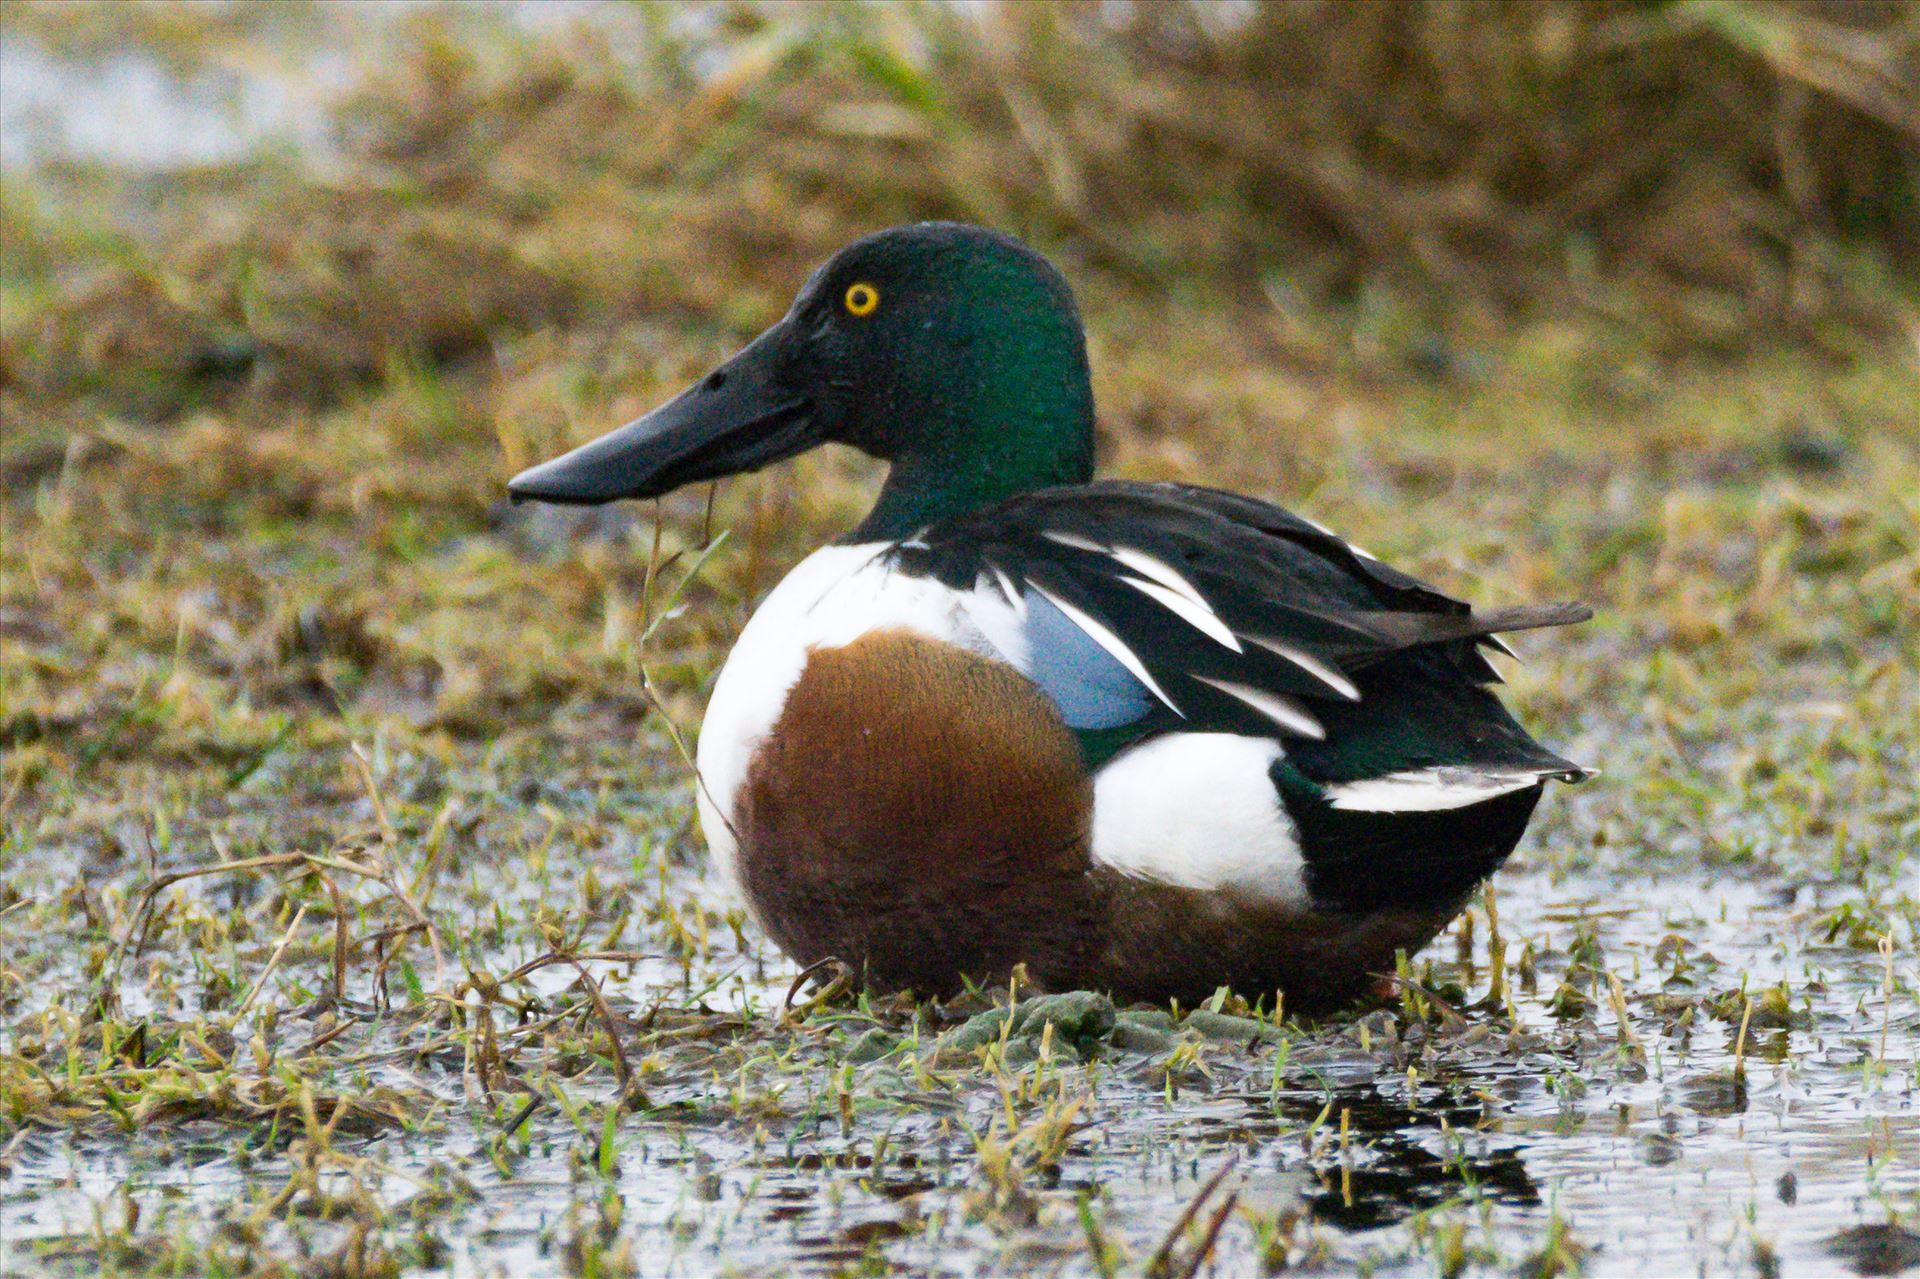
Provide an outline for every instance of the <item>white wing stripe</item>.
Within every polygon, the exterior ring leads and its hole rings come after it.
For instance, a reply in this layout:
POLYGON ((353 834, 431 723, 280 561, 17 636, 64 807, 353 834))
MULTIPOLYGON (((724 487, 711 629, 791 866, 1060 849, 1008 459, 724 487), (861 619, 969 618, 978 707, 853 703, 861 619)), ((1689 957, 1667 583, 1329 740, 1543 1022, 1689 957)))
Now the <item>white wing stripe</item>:
POLYGON ((1356 555, 1364 559, 1379 562, 1379 557, 1364 549, 1342 538, 1331 529, 1315 520, 1296 513, 1296 517, 1313 529, 1339 542, 1356 555))
POLYGON ((1283 695, 1232 681, 1217 680, 1202 676, 1193 677, 1234 697, 1267 716, 1282 727, 1315 740, 1324 740, 1325 729, 1309 712, 1283 695))
POLYGON ((1042 530, 1041 536, 1058 544, 1072 548, 1102 554, 1111 553, 1108 546, 1074 534, 1050 530, 1042 530))
POLYGON ((1404 813, 1442 811, 1466 807, 1541 784, 1553 771, 1477 772, 1455 766, 1406 771, 1328 787, 1327 794, 1332 808, 1353 811, 1404 813))
POLYGON ((1029 581, 1029 585, 1057 608, 1084 633, 1118 661, 1172 711, 1184 718, 1184 714, 1154 679, 1140 660, 1112 631, 1082 610, 1036 582, 1029 581))
POLYGON ((1109 553, 1123 565, 1149 578, 1178 593, 1211 614, 1214 609, 1188 579, 1163 561, 1132 548, 1117 545, 1109 553))
POLYGON ((1023 594, 1009 575, 996 564, 989 560, 985 564, 993 576, 1008 604, 1023 622, 1026 617, 1026 606, 1023 594))
POLYGON ((1162 585, 1129 575, 1122 575, 1121 580, 1157 601, 1209 637, 1237 653, 1245 651, 1239 641, 1216 615, 1183 595, 1162 585))
POLYGON ((1349 678, 1332 666, 1296 647, 1272 638, 1249 634, 1244 637, 1259 647, 1267 650, 1291 662, 1319 680, 1347 700, 1358 701, 1362 698, 1357 687, 1349 678))

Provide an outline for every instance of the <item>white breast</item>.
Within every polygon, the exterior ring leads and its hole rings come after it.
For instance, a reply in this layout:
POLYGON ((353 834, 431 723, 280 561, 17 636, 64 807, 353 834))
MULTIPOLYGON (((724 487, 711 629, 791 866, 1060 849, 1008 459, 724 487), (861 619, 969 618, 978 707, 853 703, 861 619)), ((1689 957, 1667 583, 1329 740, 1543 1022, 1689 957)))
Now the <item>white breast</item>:
POLYGON ((696 749, 701 826, 717 866, 736 885, 737 840, 731 825, 736 795, 755 751, 776 720, 812 649, 841 647, 876 629, 904 628, 1027 668, 1027 647, 1017 612, 994 586, 961 592, 932 579, 894 572, 883 559, 888 542, 824 547, 797 565, 755 611, 728 658, 713 691, 696 749))
MULTIPOLYGON (((755 751, 774 725, 812 650, 843 646, 876 629, 904 628, 1002 660, 1026 674, 1032 669, 1022 609, 996 580, 984 580, 971 590, 957 590, 932 579, 895 572, 884 560, 887 542, 825 547, 801 562, 760 605, 742 632, 715 685, 696 751, 701 826, 718 870, 737 887, 738 841, 731 822, 737 795, 755 751)), ((1223 734, 1166 734, 1123 753, 1096 775, 1091 853, 1096 861, 1133 876, 1196 889, 1231 891, 1260 901, 1305 902, 1306 891, 1296 831, 1281 806, 1267 771, 1282 749, 1274 739, 1223 734)))

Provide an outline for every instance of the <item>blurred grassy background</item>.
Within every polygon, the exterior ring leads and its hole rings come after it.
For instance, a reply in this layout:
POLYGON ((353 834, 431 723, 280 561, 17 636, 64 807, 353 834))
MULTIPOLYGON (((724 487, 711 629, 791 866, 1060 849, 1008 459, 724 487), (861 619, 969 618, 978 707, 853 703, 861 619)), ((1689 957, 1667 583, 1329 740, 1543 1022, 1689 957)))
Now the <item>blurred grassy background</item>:
MULTIPOLYGON (((1061 261, 1088 304, 1109 469, 1216 482, 1305 503, 1387 550, 1492 574, 1503 594, 1590 594, 1632 609, 1614 560, 1658 531, 1592 531, 1603 499, 1657 521, 1675 472, 1748 480, 1765 473, 1910 475, 1920 226, 1920 10, 1904 3, 1470 5, 740 5, 590 9, 536 22, 523 10, 423 8, 355 20, 313 6, 7 5, 3 35, 78 59, 137 52, 182 78, 344 55, 343 87, 303 129, 315 142, 155 174, 57 157, 0 183, 0 479, 7 491, 9 785, 138 745, 99 738, 165 655, 174 680, 209 679, 190 739, 233 717, 241 754, 285 735, 270 711, 406 709, 415 723, 482 733, 583 697, 631 706, 636 661, 625 616, 641 567, 604 542, 554 563, 555 541, 625 525, 499 511, 502 478, 655 402, 780 312, 806 270, 852 236, 909 217, 971 218, 1022 233, 1061 261), (1564 497, 1588 482, 1579 507, 1528 528, 1544 472, 1564 497), (1554 536, 1614 549, 1525 560, 1554 536)), ((869 466, 825 457, 722 503, 747 536, 714 567, 718 590, 744 600, 802 546, 853 517, 869 466)), ((696 687, 733 618, 709 606, 659 638, 669 687, 696 687)), ((689 529, 702 497, 668 504, 689 529)), ((1675 625, 1713 631, 1699 608, 1675 625)))
MULTIPOLYGON (((70 58, 139 54, 183 78, 337 56, 341 85, 294 145, 157 173, 56 158, 0 182, 0 481, 6 488, 9 791, 154 742, 113 729, 159 678, 203 687, 179 749, 246 756, 311 709, 405 712, 413 726, 484 735, 569 703, 634 704, 633 614, 643 568, 618 541, 627 518, 510 514, 497 506, 504 477, 657 401, 781 312, 804 271, 854 235, 904 218, 961 217, 1017 231, 1060 260, 1087 302, 1109 470, 1217 482, 1297 502, 1460 588, 1594 597, 1630 618, 1650 594, 1686 608, 1666 629, 1726 640, 1750 607, 1737 592, 1773 534, 1868 482, 1878 495, 1860 568, 1910 580, 1915 358, 1920 217, 1920 9, 1901 3, 1330 4, 1265 5, 731 5, 569 10, 419 8, 352 20, 315 6, 6 5, 0 33, 70 58), (1671 591, 1687 481, 1736 495, 1697 531, 1702 571, 1671 591)), ((799 548, 852 518, 872 467, 831 456, 800 463, 797 478, 734 486, 720 513, 745 533, 711 575, 735 612, 701 606, 657 637, 652 656, 686 712, 738 610, 799 548)), ((669 502, 668 550, 697 534, 704 496, 669 502)))
MULTIPOLYGON (((1015 230, 1060 260, 1087 300, 1110 470, 1205 480, 1291 499, 1445 578, 1484 576, 1506 595, 1595 595, 1630 617, 1643 602, 1616 561, 1648 546, 1647 591, 1688 606, 1666 629, 1725 640, 1742 608, 1710 569, 1672 596, 1672 490, 1685 479, 1741 494, 1701 530, 1701 559, 1765 559, 1750 484, 1773 473, 1848 493, 1853 473, 1896 487, 1912 470, 1920 168, 1920 10, 1906 4, 1449 4, 1363 6, 639 6, 530 21, 531 10, 412 10, 370 20, 312 6, 5 6, 3 35, 73 58, 139 54, 186 81, 247 67, 347 60, 303 127, 313 142, 153 173, 59 158, 0 183, 0 382, 6 497, 10 791, 106 755, 152 756, 157 738, 126 736, 126 704, 204 679, 203 695, 155 716, 187 755, 248 756, 310 710, 404 713, 414 727, 485 736, 562 704, 636 708, 633 597, 643 568, 617 541, 627 522, 501 512, 502 478, 659 400, 780 312, 807 268, 859 232, 913 217, 959 217, 1015 230)), ((803 545, 852 519, 869 466, 828 456, 721 503, 746 534, 711 579, 737 606, 803 545)), ((705 606, 663 633, 652 656, 685 712, 734 616, 705 606)), ((1864 571, 1895 564, 1912 537, 1910 493, 1871 513, 1864 571)), ((667 548, 694 537, 704 495, 677 500, 667 548)), ((1824 502, 1796 490, 1765 498, 1788 523, 1824 502)))
MULTIPOLYGON (((862 511, 876 467, 826 452, 720 489, 710 514, 734 534, 671 611, 663 598, 709 530, 707 492, 592 512, 504 506, 505 478, 666 398, 779 315, 809 268, 853 236, 909 217, 969 218, 1024 235, 1065 269, 1087 313, 1107 473, 1210 483, 1283 501, 1447 589, 1490 602, 1587 598, 1595 623, 1522 642, 1511 698, 1542 739, 1607 775, 1546 805, 1506 884, 1594 871, 1644 923, 1697 875, 1843 887, 1844 905, 1794 915, 1794 935, 1860 951, 1916 926, 1910 859, 1920 840, 1920 155, 1920 7, 1910 3, 855 4, 507 7, 6 3, 0 40, 105 79, 132 62, 180 86, 292 80, 293 124, 234 154, 148 168, 49 153, 0 174, 0 1015, 0 1136, 39 1122, 312 1116, 312 1095, 360 1096, 361 1035, 438 1035, 438 992, 394 990, 417 1025, 371 1013, 241 1099, 189 1049, 302 926, 271 1005, 315 1016, 330 954, 318 921, 352 918, 355 971, 430 958, 391 901, 341 901, 258 871, 216 897, 171 896, 124 991, 155 1031, 108 1016, 141 891, 161 872, 344 847, 378 819, 461 962, 497 972, 585 930, 678 964, 658 1000, 681 999, 762 943, 733 903, 726 928, 701 904, 687 784, 658 708, 692 731, 713 671, 758 592, 862 511)), ((153 1267, 312 1270, 318 1255, 229 1243, 209 1207, 187 1227, 147 1226, 153 1267)), ((410 1244, 362 1232, 348 1248, 338 1272, 395 1270, 410 1244)), ((262 1214, 280 1211, 277 1155, 260 1158, 262 1214)), ((767 1017, 738 1031, 751 1055, 767 1017)))
MULTIPOLYGON (((1068 258, 1083 284, 1175 305, 1247 306, 1304 358, 1320 357, 1336 332, 1387 358, 1444 364, 1449 348, 1542 312, 1604 321, 1659 353, 1820 340, 1909 322, 1920 233, 1920 14, 1904 3, 1324 4, 1130 5, 638 7, 621 22, 527 29, 496 15, 423 10, 361 35, 378 53, 327 121, 327 164, 284 153, 131 190, 70 170, 49 190, 8 188, 6 385, 39 396, 158 380, 194 386, 241 363, 308 385, 377 372, 394 357, 445 362, 487 351, 505 334, 692 316, 749 327, 781 307, 802 272, 856 232, 910 218, 953 217, 1009 228, 1068 258)), ((140 46, 187 72, 297 42, 323 18, 298 6, 13 6, 7 30, 67 53, 140 46)))

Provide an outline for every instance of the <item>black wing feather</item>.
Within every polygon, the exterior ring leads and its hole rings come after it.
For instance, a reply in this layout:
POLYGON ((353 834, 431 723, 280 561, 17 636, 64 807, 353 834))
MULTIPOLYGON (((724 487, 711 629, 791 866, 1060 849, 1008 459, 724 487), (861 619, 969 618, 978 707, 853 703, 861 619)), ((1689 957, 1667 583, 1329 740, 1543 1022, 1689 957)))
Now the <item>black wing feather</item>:
MULTIPOLYGON (((1150 673, 1172 707, 1155 698, 1138 726, 1143 734, 1175 728, 1286 736, 1311 742, 1335 730, 1316 755, 1337 754, 1341 738, 1376 739, 1387 725, 1368 722, 1401 698, 1385 695, 1403 679, 1431 699, 1437 686, 1464 730, 1493 718, 1506 745, 1528 740, 1481 684, 1498 680, 1477 647, 1499 631, 1569 624, 1591 616, 1582 604, 1557 604, 1480 611, 1358 551, 1331 533, 1276 506, 1237 495, 1186 485, 1108 481, 1036 491, 930 527, 891 552, 900 568, 966 591, 998 571, 1021 588, 1036 588, 1109 630, 1150 673), (1237 641, 1237 651, 1160 600, 1143 580, 1162 587, 1167 579, 1186 584, 1237 641), (1121 552, 1145 557, 1174 576, 1145 577, 1121 552), (1359 705, 1349 705, 1356 680, 1369 689, 1359 705)), ((1369 770, 1390 764, 1368 748, 1369 770)), ((1465 730, 1463 743, 1488 736, 1465 730)), ((1558 759, 1535 746, 1540 761, 1558 759)))

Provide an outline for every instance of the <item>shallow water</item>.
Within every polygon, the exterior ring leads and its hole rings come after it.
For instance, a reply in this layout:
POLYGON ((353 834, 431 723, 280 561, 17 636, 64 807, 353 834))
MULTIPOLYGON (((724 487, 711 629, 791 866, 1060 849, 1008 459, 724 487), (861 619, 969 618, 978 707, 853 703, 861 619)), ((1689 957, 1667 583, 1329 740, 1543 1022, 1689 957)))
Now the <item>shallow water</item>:
MULTIPOLYGON (((408 1272, 534 1275, 582 1270, 584 1241, 630 1246, 643 1273, 827 1273, 870 1259, 913 1273, 1091 1272, 1090 1231, 1137 1271, 1216 1172, 1232 1166, 1196 1219, 1238 1195, 1203 1273, 1252 1274, 1268 1259, 1411 1276, 1450 1269, 1450 1249, 1475 1272, 1509 1273, 1557 1238, 1595 1274, 1825 1274, 1877 1265, 1842 1233, 1920 1214, 1920 1027, 1910 882, 1863 889, 1779 862, 1717 872, 1622 852, 1611 871, 1574 871, 1565 847, 1600 830, 1583 796, 1555 798, 1524 859, 1496 881, 1508 964, 1532 944, 1535 981, 1513 988, 1512 1011, 1470 1008, 1458 1024, 1381 1012, 1299 1028, 1253 1045, 1186 1032, 1150 1051, 1104 1042, 998 1064, 935 1058, 936 1025, 834 1005, 791 1027, 776 1016, 795 973, 749 929, 743 946, 720 916, 731 906, 688 855, 679 787, 599 796, 559 771, 535 788, 542 836, 479 838, 440 900, 446 933, 467 937, 456 964, 503 974, 547 949, 529 920, 581 897, 584 877, 707 935, 693 954, 669 949, 664 915, 639 928, 641 959, 592 964, 623 1027, 644 1100, 601 1145, 616 1072, 589 1052, 487 1086, 462 1046, 397 993, 386 1011, 361 959, 346 988, 350 1046, 312 1073, 347 1094, 402 1097, 406 1122, 342 1126, 314 1187, 378 1203, 408 1272), (575 838, 570 824, 609 808, 660 814, 650 837, 575 838), (1735 1064, 1743 988, 1761 1008, 1735 1064), (1884 931, 1894 951, 1893 995, 1874 941, 1884 931), (1618 1021, 1606 975, 1618 977, 1628 1023, 1618 1021), (542 1101, 518 1126, 525 1084, 542 1101), (1784 1009, 1768 1009, 1762 993, 1784 983, 1784 1009), (556 850, 530 872, 529 845, 556 850), (1849 903, 1874 926, 1845 927, 1849 903)), ((0 1151, 0 1271, 96 1271, 101 1237, 229 1236, 294 1175, 299 1125, 209 1104, 127 1127, 107 1120, 31 1122, 0 1151)), ((52 156, 158 166, 220 162, 269 143, 323 150, 309 107, 340 84, 325 50, 281 68, 235 67, 185 83, 134 52, 80 68, 13 39, 0 49, 0 155, 8 166, 52 156)), ((285 1012, 239 1019, 233 1035, 284 1052, 309 1039, 325 930, 313 927, 264 1000, 285 1012)), ((39 848, 12 886, 50 902, 77 880, 125 896, 145 880, 139 866, 96 866, 87 850, 39 848)), ((278 1256, 328 1251, 352 1228, 318 1197, 261 1227, 278 1256)), ((119 990, 125 1017, 161 1027, 199 1017, 200 983, 130 980, 119 990)), ((1429 948, 1437 981, 1487 993, 1488 922, 1481 908, 1466 962, 1453 935, 1429 948)), ((87 987, 79 943, 13 1010, 19 1022, 87 987)), ((216 876, 181 890, 208 909, 259 909, 266 890, 216 876)), ((578 1005, 571 968, 531 973, 522 990, 546 1010, 578 1005)), ((435 782, 507 827, 490 776, 435 782)), ((271 824, 277 763, 259 771, 237 802, 271 824)), ((213 856, 183 821, 173 866, 203 864, 213 856)), ((154 948, 189 976, 194 936, 185 930, 154 948)), ((236 1051, 235 1079, 250 1086, 276 1070, 236 1051)), ((258 937, 238 967, 244 988, 268 961, 258 937)), ((401 760, 378 771, 402 790, 421 770, 401 760)), ((1606 722, 1575 756, 1636 729, 1606 722)), ((495 1007, 493 1032, 510 1041, 519 1020, 495 1007)), ((1898 1261, 1905 1235, 1887 1234, 1880 1262, 1898 1261)), ((0 1027, 0 1052, 19 1046, 13 1025, 0 1027)))
MULTIPOLYGON (((1535 989, 1514 991, 1515 1023, 1480 1009, 1448 1029, 1380 1012, 1248 1046, 1187 1035, 1205 1068, 1166 1069, 1170 1054, 1099 1046, 1084 1063, 1071 1051, 1004 1069, 941 1065, 916 1078, 929 1047, 849 1064, 849 1044, 876 1023, 912 1037, 905 1019, 821 1011, 798 1037, 776 1030, 774 1012, 793 975, 783 962, 720 944, 697 969, 712 986, 697 1004, 680 991, 690 969, 667 959, 618 966, 606 994, 625 1010, 676 1002, 695 1038, 642 1067, 646 1106, 619 1121, 606 1175, 594 1140, 614 1079, 593 1069, 563 1087, 588 1114, 584 1127, 544 1103, 521 1128, 508 1173, 488 1161, 504 1109, 476 1103, 458 1053, 373 1065, 364 1081, 439 1097, 448 1109, 422 1132, 377 1132, 342 1147, 381 1166, 373 1193, 399 1205, 428 1185, 465 1185, 432 1226, 454 1273, 558 1274, 597 1204, 618 1202, 616 1237, 639 1240, 644 1273, 827 1272, 873 1251, 897 1268, 959 1274, 1086 1269, 1085 1197, 1099 1232, 1137 1261, 1151 1254, 1181 1206, 1226 1162, 1239 1203, 1206 1274, 1257 1270, 1261 1231, 1280 1231, 1294 1257, 1318 1254, 1392 1275, 1432 1273, 1442 1227, 1454 1222, 1469 1256, 1507 1266, 1542 1248, 1559 1218, 1595 1273, 1825 1273, 1845 1266, 1834 1237, 1912 1211, 1920 1191, 1919 1012, 1908 998, 1888 1012, 1881 955, 1821 939, 1845 888, 1695 880, 1562 878, 1537 870, 1502 876, 1499 902, 1509 955, 1533 943, 1535 989), (1009 1093, 1025 1126, 1054 1098, 1080 1101, 1058 1161, 1032 1167, 1017 1187, 995 1186, 978 1143, 1006 1140, 1009 1093), (1743 1082, 1733 1076, 1735 1023, 1686 1004, 1786 983, 1786 1009, 1750 1027, 1743 1082), (1594 970, 1618 976, 1630 1016, 1625 1041, 1601 977, 1586 1014, 1558 1020, 1550 1008, 1575 946, 1594 970), (1684 970, 1676 977, 1673 937, 1686 938, 1684 970)), ((271 1150, 275 1139, 204 1119, 138 1131, 26 1129, 10 1149, 0 1230, 14 1266, 138 1202, 144 1221, 215 1219, 237 1192, 284 1184, 285 1164, 238 1152, 271 1150)), ((1442 937, 1434 976, 1483 994, 1486 977, 1442 937)), ((538 984, 557 997, 572 973, 549 968, 538 984)), ((714 890, 682 866, 689 902, 714 890)), ((1474 961, 1486 963, 1484 917, 1474 961)))
POLYGON ((324 144, 323 121, 314 106, 328 92, 345 84, 346 60, 318 54, 295 75, 233 67, 184 78, 170 72, 149 54, 129 50, 82 63, 52 55, 31 39, 0 41, 0 162, 15 173, 41 162, 70 159, 111 165, 161 169, 234 161, 267 144, 295 144, 310 155, 324 144))
MULTIPOLYGON (((324 166, 331 153, 327 105, 353 87, 367 66, 377 64, 388 29, 424 6, 324 0, 285 9, 266 39, 188 50, 190 66, 170 66, 155 47, 132 42, 81 56, 62 56, 29 35, 0 40, 0 163, 16 174, 41 163, 70 161, 158 171, 238 161, 267 148, 296 153, 305 166, 324 166)), ((585 24, 635 35, 635 22, 589 0, 496 0, 445 9, 452 21, 503 21, 526 30, 585 24)))

